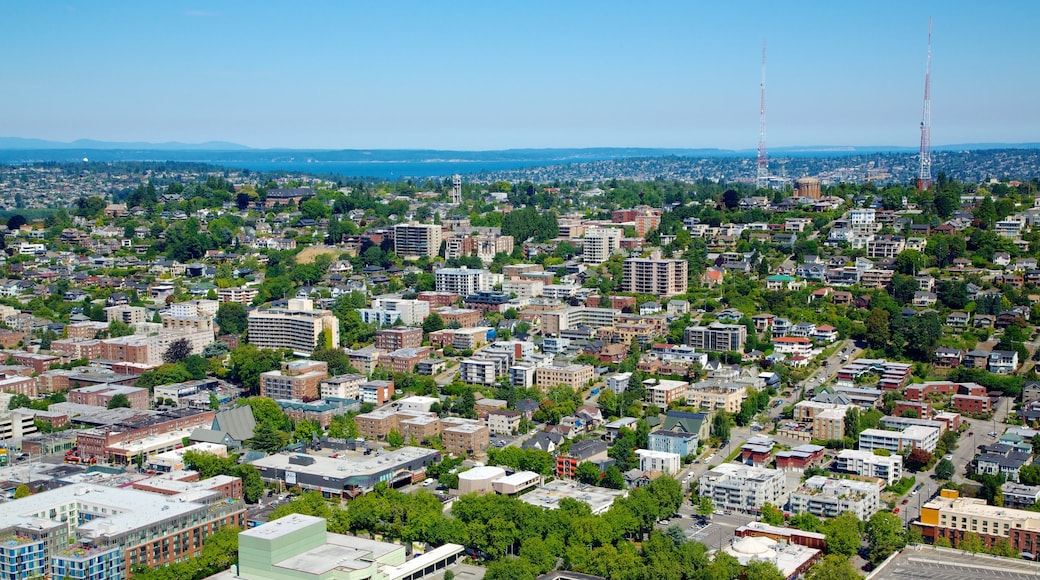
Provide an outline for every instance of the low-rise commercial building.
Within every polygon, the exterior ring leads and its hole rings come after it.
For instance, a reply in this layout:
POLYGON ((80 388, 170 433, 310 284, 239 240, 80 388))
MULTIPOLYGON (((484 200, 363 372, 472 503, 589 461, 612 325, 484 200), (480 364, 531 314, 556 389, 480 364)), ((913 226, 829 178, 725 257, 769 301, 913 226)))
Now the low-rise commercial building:
POLYGON ((426 467, 441 460, 441 454, 437 450, 406 446, 396 450, 370 455, 353 452, 340 452, 337 458, 294 454, 274 454, 252 462, 264 480, 271 483, 298 487, 302 489, 318 491, 325 497, 348 498, 371 491, 378 482, 385 482, 391 486, 406 484, 421 478, 425 473, 426 467))

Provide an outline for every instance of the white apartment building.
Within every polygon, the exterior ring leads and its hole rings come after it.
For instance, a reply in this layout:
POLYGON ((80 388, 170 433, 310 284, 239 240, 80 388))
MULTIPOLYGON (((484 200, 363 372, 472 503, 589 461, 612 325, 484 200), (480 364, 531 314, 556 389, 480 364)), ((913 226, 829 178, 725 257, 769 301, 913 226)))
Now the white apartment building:
POLYGON ((393 297, 382 297, 373 299, 372 306, 372 310, 383 311, 395 311, 399 313, 399 317, 405 325, 413 326, 421 324, 430 314, 430 303, 422 300, 408 299, 393 297))
POLYGON ((681 469, 681 456, 677 453, 640 449, 636 449, 635 452, 639 460, 641 471, 658 471, 670 475, 678 473, 681 469))
POLYGON ((794 514, 807 512, 820 517, 835 517, 846 511, 854 513, 859 519, 865 521, 880 509, 880 486, 872 482, 830 478, 822 475, 818 475, 809 478, 796 490, 791 494, 789 502, 789 511, 794 514))
POLYGON ((436 292, 450 292, 465 297, 478 291, 491 291, 496 284, 502 282, 502 275, 494 274, 482 269, 472 269, 465 266, 458 268, 443 268, 435 271, 436 292))
POLYGON ((847 449, 839 452, 836 459, 834 470, 851 473, 862 476, 884 479, 891 486, 902 478, 903 468, 903 457, 897 453, 886 456, 875 455, 872 451, 847 449))
POLYGON ((940 429, 933 427, 919 426, 915 425, 907 427, 902 431, 889 431, 878 429, 868 429, 861 432, 858 446, 860 450, 871 451, 877 449, 884 449, 895 454, 901 454, 906 450, 920 448, 930 453, 934 452, 940 433, 940 429))
POLYGON ((744 512, 758 512, 766 502, 779 507, 787 503, 786 475, 784 471, 730 463, 725 463, 710 470, 699 478, 698 495, 710 498, 716 508, 738 510, 744 512))
POLYGON ((606 387, 612 390, 617 394, 623 393, 627 388, 632 375, 631 371, 608 376, 606 379, 606 387))
POLYGON ((584 240, 584 244, 582 257, 583 263, 590 264, 599 264, 608 260, 612 253, 620 248, 620 243, 623 233, 621 229, 609 227, 605 228, 596 227, 587 230, 584 240))
POLYGON ((487 359, 465 358, 460 363, 460 380, 465 383, 484 385, 492 385, 496 384, 496 361, 487 359))
POLYGON ((339 321, 331 311, 323 310, 314 310, 312 301, 308 299, 289 299, 287 309, 254 310, 248 314, 248 342, 260 348, 287 348, 304 355, 310 355, 313 351, 328 346, 333 348, 339 346, 339 321), (326 345, 326 334, 331 344, 326 345))

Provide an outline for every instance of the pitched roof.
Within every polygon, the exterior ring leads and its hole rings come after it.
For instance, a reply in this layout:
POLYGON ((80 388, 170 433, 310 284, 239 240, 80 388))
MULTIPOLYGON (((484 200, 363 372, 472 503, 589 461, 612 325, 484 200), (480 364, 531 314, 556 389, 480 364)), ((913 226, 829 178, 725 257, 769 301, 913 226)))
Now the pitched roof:
POLYGON ((252 409, 249 405, 241 405, 230 409, 218 412, 214 419, 214 429, 225 431, 236 441, 244 441, 252 438, 256 424, 252 409))

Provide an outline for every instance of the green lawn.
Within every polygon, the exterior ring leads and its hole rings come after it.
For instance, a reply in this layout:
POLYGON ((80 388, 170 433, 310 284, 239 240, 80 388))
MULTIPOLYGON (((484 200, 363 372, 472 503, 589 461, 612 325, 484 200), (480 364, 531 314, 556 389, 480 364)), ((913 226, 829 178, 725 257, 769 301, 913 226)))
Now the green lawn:
POLYGON ((911 488, 915 485, 916 479, 912 476, 904 477, 893 485, 886 487, 885 491, 901 496, 909 492, 911 488))

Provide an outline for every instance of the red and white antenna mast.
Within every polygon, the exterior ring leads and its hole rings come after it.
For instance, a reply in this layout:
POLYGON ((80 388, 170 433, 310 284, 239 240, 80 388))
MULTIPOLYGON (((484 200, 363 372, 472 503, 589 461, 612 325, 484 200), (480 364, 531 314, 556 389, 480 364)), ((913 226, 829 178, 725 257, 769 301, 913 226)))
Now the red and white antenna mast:
POLYGON ((932 22, 929 18, 928 46, 925 82, 923 112, 921 127, 919 162, 919 171, 916 186, 919 191, 929 190, 932 184, 931 165, 930 128, 930 70, 932 54, 931 49, 931 34, 932 22))
POLYGON ((766 120, 765 97, 766 63, 766 41, 763 37, 762 50, 761 81, 760 88, 760 132, 757 156, 756 188, 765 188, 769 186, 769 172, 766 145, 766 120))

